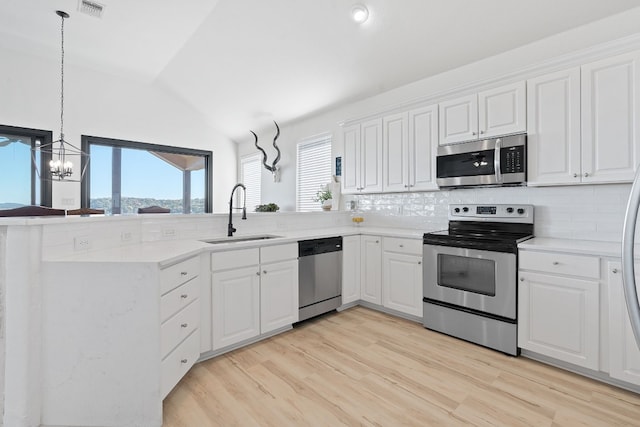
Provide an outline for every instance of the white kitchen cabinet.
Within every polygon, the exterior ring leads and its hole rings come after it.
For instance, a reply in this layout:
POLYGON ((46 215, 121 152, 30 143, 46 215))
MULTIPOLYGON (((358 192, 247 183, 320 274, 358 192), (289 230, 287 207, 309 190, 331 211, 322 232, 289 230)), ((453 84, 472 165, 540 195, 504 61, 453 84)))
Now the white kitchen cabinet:
POLYGON ((298 244, 288 244, 213 253, 211 257, 212 273, 212 304, 213 314, 212 319, 213 351, 218 350, 259 336, 295 323, 298 319, 298 244))
POLYGON ((347 127, 343 131, 344 144, 343 161, 343 192, 347 194, 381 192, 383 187, 382 182, 382 169, 383 165, 382 156, 383 149, 382 140, 382 119, 375 119, 347 127))
MULTIPOLYGON (((298 261, 296 259, 287 261, 265 264, 261 264, 260 289, 260 332, 264 334, 292 324, 298 321, 298 261)), ((260 249, 262 251, 269 251, 269 247, 260 249)))
POLYGON ((580 86, 580 68, 575 68, 558 72, 531 79, 527 83, 527 99, 528 129, 527 133, 528 155, 528 185, 570 184, 581 182, 580 86))
POLYGON ((382 269, 383 277, 382 286, 383 306, 401 312, 421 318, 423 314, 422 257, 422 242, 418 240, 399 238, 383 237, 383 258, 382 269))
POLYGON ((381 237, 376 236, 362 235, 361 240, 361 300, 382 306, 382 282, 381 278, 382 250, 381 237))
POLYGON ((600 182, 617 182, 632 181, 640 158, 640 51, 609 58, 582 66, 582 86, 581 97, 582 119, 582 181, 586 183, 600 182))
POLYGON ((199 255, 165 267, 159 266, 157 262, 72 262, 47 262, 42 265, 42 333, 41 362, 38 369, 41 374, 41 424, 46 425, 73 425, 94 426, 117 425, 162 425, 162 400, 198 359, 200 354, 199 255))
POLYGON ((483 138, 488 138, 502 135, 526 132, 526 87, 524 82, 515 83, 469 95, 440 103, 440 145, 455 143, 483 138))
MULTIPOLYGON (((621 262, 607 262, 607 269, 609 308, 608 340, 609 346, 609 375, 613 378, 631 383, 640 386, 640 351, 634 337, 625 301, 622 278, 621 262)), ((636 272, 640 271, 640 265, 636 264, 636 272)), ((635 279, 638 283, 639 276, 635 279)))
POLYGON ((343 305, 360 300, 361 278, 361 243, 360 245, 361 238, 360 234, 355 236, 343 236, 343 263, 342 286, 342 303, 343 305))
POLYGON ((213 349, 217 350, 260 335, 260 279, 259 265, 255 264, 254 266, 212 273, 212 304, 213 314, 212 318, 213 324, 212 330, 213 336, 213 349))
POLYGON ((599 319, 600 307, 599 258, 595 257, 521 250, 519 257, 519 297, 518 344, 521 348, 579 366, 595 370, 599 370, 599 319))
POLYGON ((435 179, 435 163, 438 133, 437 128, 438 106, 434 105, 410 110, 409 112, 396 114, 384 117, 383 122, 383 191, 415 191, 434 190, 438 188, 435 179))
POLYGON ((640 157, 640 52, 634 52, 591 63, 575 68, 542 76, 528 81, 528 185, 553 185, 628 182, 633 179, 640 157))

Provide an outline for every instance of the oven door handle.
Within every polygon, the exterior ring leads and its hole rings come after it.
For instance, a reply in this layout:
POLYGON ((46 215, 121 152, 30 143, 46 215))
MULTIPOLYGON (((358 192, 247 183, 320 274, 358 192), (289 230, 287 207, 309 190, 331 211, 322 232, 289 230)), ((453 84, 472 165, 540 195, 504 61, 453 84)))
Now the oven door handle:
POLYGON ((501 156, 502 140, 500 138, 496 139, 494 153, 494 164, 496 183, 502 183, 503 177, 502 179, 501 164, 501 156))

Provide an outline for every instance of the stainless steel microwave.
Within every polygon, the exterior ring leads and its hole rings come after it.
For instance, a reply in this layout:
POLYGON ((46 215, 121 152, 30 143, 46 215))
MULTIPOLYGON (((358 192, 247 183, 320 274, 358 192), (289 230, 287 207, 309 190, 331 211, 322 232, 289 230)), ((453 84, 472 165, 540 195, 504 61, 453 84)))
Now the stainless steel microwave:
POLYGON ((438 148, 436 172, 438 186, 442 188, 455 188, 479 186, 521 185, 526 182, 526 133, 502 137, 442 146, 438 148))

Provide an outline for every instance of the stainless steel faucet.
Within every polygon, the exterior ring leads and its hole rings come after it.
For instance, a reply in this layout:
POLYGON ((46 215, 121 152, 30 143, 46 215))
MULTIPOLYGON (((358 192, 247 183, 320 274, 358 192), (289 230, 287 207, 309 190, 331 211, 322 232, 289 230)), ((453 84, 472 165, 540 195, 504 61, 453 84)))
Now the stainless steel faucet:
POLYGON ((240 186, 243 190, 243 208, 234 208, 237 209, 242 209, 242 220, 247 220, 246 213, 246 187, 242 183, 238 183, 233 187, 230 198, 229 205, 229 213, 228 232, 228 236, 231 237, 236 230, 233 226, 232 221, 233 201, 233 197, 236 189, 240 186))

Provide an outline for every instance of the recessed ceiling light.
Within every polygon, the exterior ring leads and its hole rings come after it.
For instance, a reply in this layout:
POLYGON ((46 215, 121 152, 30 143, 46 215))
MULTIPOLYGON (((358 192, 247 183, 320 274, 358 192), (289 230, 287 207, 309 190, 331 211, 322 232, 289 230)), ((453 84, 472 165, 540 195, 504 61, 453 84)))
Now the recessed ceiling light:
POLYGON ((369 15, 369 11, 368 11, 367 7, 361 4, 358 4, 352 7, 352 17, 355 22, 359 24, 363 23, 368 19, 369 15))

